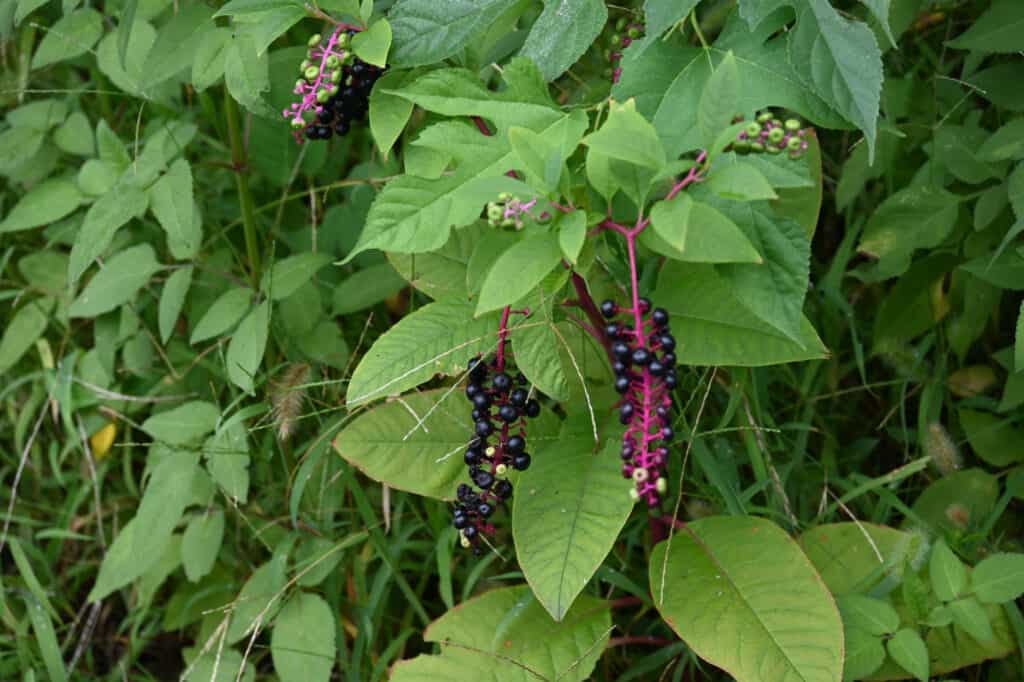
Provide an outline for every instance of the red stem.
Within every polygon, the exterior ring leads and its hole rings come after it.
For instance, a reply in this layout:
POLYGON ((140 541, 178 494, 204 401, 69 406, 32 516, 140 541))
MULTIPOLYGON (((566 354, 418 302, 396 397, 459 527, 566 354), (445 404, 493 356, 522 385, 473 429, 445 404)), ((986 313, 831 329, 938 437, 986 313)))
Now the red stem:
POLYGON ((489 130, 486 124, 480 116, 471 116, 472 119, 481 133, 486 136, 490 136, 494 134, 489 130))
POLYGON ((503 372, 505 365, 505 347, 508 334, 508 323, 511 312, 510 306, 505 306, 502 312, 502 316, 500 322, 498 336, 498 346, 496 356, 497 371, 503 372))
POLYGON ((604 348, 609 358, 614 362, 614 357, 611 350, 611 342, 605 332, 605 321, 593 299, 589 293, 586 282, 579 274, 573 271, 571 277, 577 296, 579 304, 587 316, 594 331, 592 335, 604 348))
POLYGON ((641 605, 643 603, 640 598, 633 596, 628 596, 609 601, 609 607, 612 609, 641 605))

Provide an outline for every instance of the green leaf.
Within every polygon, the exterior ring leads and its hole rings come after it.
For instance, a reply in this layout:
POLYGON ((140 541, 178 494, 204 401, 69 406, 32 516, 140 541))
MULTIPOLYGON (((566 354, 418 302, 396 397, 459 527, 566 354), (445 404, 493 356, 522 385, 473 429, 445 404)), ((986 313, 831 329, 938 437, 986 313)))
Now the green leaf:
POLYGON ((797 12, 796 28, 789 33, 789 50, 792 63, 803 80, 837 111, 864 132, 869 151, 869 159, 873 154, 883 78, 881 53, 873 33, 865 24, 843 18, 827 0, 811 0, 807 6, 797 12))
POLYGON ((742 84, 733 52, 727 52, 724 58, 719 62, 709 78, 700 97, 697 118, 701 147, 708 148, 722 130, 730 125, 734 116, 738 113, 737 105, 742 84))
POLYGON ((981 279, 1000 288, 1015 290, 1024 290, 1024 257, 1009 249, 994 258, 989 253, 973 259, 962 265, 961 268, 981 279))
POLYGON ((563 257, 570 263, 575 265, 585 243, 587 228, 587 217, 584 211, 576 210, 562 216, 558 223, 558 239, 563 257))
POLYGON ((614 544, 633 507, 628 483, 623 481, 617 457, 622 442, 610 436, 600 450, 595 445, 588 415, 576 415, 584 417, 567 423, 558 440, 534 450, 533 464, 520 478, 515 497, 512 523, 518 561, 534 593, 555 620, 562 620, 614 544))
POLYGON ((894 633, 899 629, 900 617, 896 610, 886 601, 868 596, 856 594, 848 594, 838 598, 838 605, 844 623, 861 630, 872 635, 885 635, 894 633))
POLYGON ((65 668, 59 643, 50 616, 41 606, 32 595, 24 595, 25 611, 36 637, 36 641, 50 680, 54 682, 64 682, 67 678, 67 672, 65 668))
POLYGON ((685 264, 669 261, 659 277, 659 285, 652 299, 657 300, 670 312, 676 336, 680 341, 676 353, 681 364, 710 365, 759 366, 826 357, 827 352, 810 323, 804 317, 800 329, 800 344, 796 343, 753 314, 737 298, 733 286, 711 266, 700 264, 685 264))
POLYGON ((214 429, 220 416, 220 409, 210 402, 200 401, 193 401, 149 417, 141 426, 142 430, 156 440, 175 445, 183 445, 196 442, 214 429))
POLYGON ((196 63, 198 50, 215 28, 212 20, 213 10, 201 2, 182 6, 158 31, 156 41, 146 60, 144 69, 153 83, 160 83, 192 68, 196 63))
POLYGON ((494 21, 507 9, 513 5, 516 0, 452 0, 442 3, 431 0, 399 0, 391 9, 388 15, 393 33, 394 45, 392 61, 396 66, 415 66, 439 62, 457 53, 494 21))
POLYGON ((193 202, 193 180, 189 163, 183 159, 178 159, 172 163, 169 170, 149 190, 150 202, 153 213, 167 234, 168 247, 175 259, 191 259, 197 254, 202 242, 202 225, 196 220, 197 214, 193 202))
POLYGON ((254 377, 262 361, 269 333, 270 309, 270 301, 262 301, 240 323, 228 346, 226 358, 228 377, 233 383, 247 393, 252 394, 254 390, 254 377))
POLYGON ((552 620, 525 585, 493 590, 464 602, 432 623, 424 633, 425 641, 439 643, 440 653, 436 655, 422 655, 395 665, 391 675, 392 682, 423 682, 439 680, 514 680, 541 679, 577 682, 591 679, 591 674, 607 643, 612 628, 608 603, 584 594, 560 623, 552 620))
POLYGON ((682 193, 673 199, 655 203, 651 210, 651 222, 655 236, 660 237, 670 249, 665 249, 650 237, 641 238, 650 246, 659 252, 681 261, 708 263, 742 262, 749 263, 763 263, 762 258, 748 237, 734 222, 712 206, 692 199, 688 194, 682 193))
POLYGON ((929 565, 929 574, 934 592, 939 599, 948 602, 954 600, 964 592, 967 584, 967 569, 960 561, 944 541, 940 539, 933 547, 929 565))
POLYGON ((196 464, 197 454, 185 451, 172 451, 154 467, 135 517, 124 526, 106 552, 94 585, 88 596, 88 601, 96 602, 139 577, 160 560, 165 546, 170 542, 172 533, 193 493, 193 482, 198 471, 196 464))
POLYGON ((1008 419, 975 410, 959 409, 959 420, 976 455, 993 466, 1002 467, 1018 462, 1024 461, 1024 431, 1014 426, 1008 419))
POLYGON ((483 282, 475 313, 478 316, 514 303, 530 293, 561 261, 561 252, 557 237, 550 233, 541 233, 536 235, 527 237, 507 250, 499 257, 483 282))
POLYGON ((644 10, 646 21, 646 31, 649 36, 655 37, 659 36, 674 25, 687 17, 690 12, 698 4, 699 0, 644 0, 644 10))
POLYGON ((245 287, 236 287, 223 292, 200 319, 193 330, 189 342, 193 345, 228 332, 245 314, 251 307, 253 291, 245 287))
POLYGON ((349 348, 337 324, 332 320, 322 320, 308 333, 303 335, 298 339, 297 344, 300 350, 313 361, 324 364, 339 370, 346 370, 349 357, 349 348))
POLYGON ((181 549, 181 558, 188 581, 195 582, 210 573, 220 551, 225 525, 224 512, 218 509, 211 512, 197 515, 191 519, 184 533, 181 549))
POLYGON ((1024 554, 998 553, 985 558, 973 570, 971 576, 971 592, 982 602, 988 604, 1000 604, 1014 601, 1024 594, 1024 554))
POLYGON ((912 522, 908 517, 904 522, 904 526, 919 525, 931 526, 937 532, 953 534, 962 529, 961 523, 981 523, 991 512, 999 495, 999 487, 996 477, 980 469, 972 468, 954 472, 934 481, 919 494, 912 507, 916 520, 912 522), (957 518, 951 519, 948 514, 949 507, 955 504, 961 510, 957 518))
POLYGON ((121 184, 109 193, 99 198, 89 209, 72 247, 69 263, 69 279, 74 286, 85 271, 108 247, 117 231, 130 220, 144 214, 148 205, 147 194, 133 184, 121 184))
POLYGON ((95 153, 95 139, 88 118, 81 112, 74 112, 68 118, 54 133, 54 142, 62 151, 84 157, 92 157, 95 153))
POLYGON ((138 97, 148 98, 151 85, 144 70, 145 64, 157 37, 156 30, 146 21, 137 17, 131 25, 126 51, 122 60, 121 36, 126 35, 120 30, 107 33, 96 50, 97 64, 102 72, 118 87, 128 93, 138 97))
POLYGON ((766 199, 777 199, 778 196, 767 179, 754 165, 744 162, 738 162, 719 168, 713 169, 709 176, 707 183, 708 188, 717 195, 723 198, 739 201, 748 201, 766 199))
POLYGON ((332 574, 345 554, 339 548, 340 543, 336 544, 333 540, 319 537, 309 537, 300 541, 296 550, 294 569, 298 585, 308 587, 314 587, 320 584, 332 574))
POLYGON ((334 289, 332 310, 335 315, 344 315, 363 310, 379 303, 397 294, 407 285, 405 281, 389 263, 383 263, 355 272, 334 289))
POLYGON ((250 462, 246 428, 243 422, 239 421, 220 430, 205 441, 203 448, 207 469, 213 479, 228 497, 243 505, 247 500, 250 479, 248 470, 250 462))
POLYGON ((262 97, 262 93, 270 90, 269 71, 269 64, 266 52, 258 54, 256 44, 250 36, 244 33, 235 35, 226 49, 224 68, 225 83, 231 96, 252 113, 269 118, 277 118, 277 114, 269 107, 262 97))
POLYGON ((847 522, 822 525, 804 532, 798 540, 803 550, 816 568, 829 590, 836 596, 866 592, 880 577, 898 583, 903 579, 904 571, 910 560, 917 556, 921 543, 920 535, 905 532, 892 528, 864 522, 847 522))
POLYGON ((0 225, 0 233, 24 230, 55 222, 74 211, 83 202, 83 196, 73 182, 60 178, 55 178, 42 182, 34 187, 17 202, 0 225))
POLYGON ((412 255, 388 253, 388 260, 406 281, 435 300, 446 298, 466 298, 467 264, 482 236, 495 233, 492 227, 480 221, 472 225, 452 233, 447 243, 435 252, 412 255))
POLYGON ((978 600, 972 597, 967 598, 960 599, 949 604, 954 623, 977 641, 982 642, 990 641, 996 637, 988 616, 984 608, 978 600))
POLYGON ((978 157, 986 161, 995 162, 1006 160, 1024 158, 1024 117, 1019 117, 1010 121, 989 136, 977 151, 978 157))
MULTIPOLYGON (((188 669, 190 673, 182 678, 182 682, 253 682, 255 678, 255 671, 251 661, 245 663, 243 668, 243 661, 242 654, 233 649, 225 647, 209 650, 194 660, 188 669)), ((184 649, 186 657, 190 651, 196 650, 184 649)))
POLYGON ((432 303, 403 318, 375 341, 354 371, 348 388, 346 403, 350 407, 391 395, 397 395, 424 382, 437 373, 452 375, 465 372, 468 361, 477 354, 491 352, 497 345, 498 315, 474 318, 472 303, 454 300, 432 303))
POLYGON ((7 320, 0 342, 0 374, 5 373, 28 351, 45 330, 49 322, 50 314, 54 303, 53 299, 45 298, 30 301, 23 306, 7 320))
POLYGON ((414 106, 411 101, 390 93, 391 90, 400 90, 415 80, 420 74, 415 71, 389 71, 379 79, 370 93, 369 104, 369 121, 371 132, 379 150, 386 156, 401 134, 409 120, 414 106))
POLYGON ((959 209, 959 198, 945 190, 928 185, 918 185, 901 190, 889 196, 872 214, 862 234, 858 250, 866 255, 879 259, 878 268, 880 276, 890 277, 905 273, 915 250, 922 248, 935 248, 952 232, 959 209))
POLYGON ((100 38, 103 32, 103 16, 93 8, 81 8, 65 15, 47 31, 32 59, 32 69, 38 69, 62 61, 76 57, 90 50, 100 38))
POLYGON ((286 555, 275 555, 272 559, 257 568, 243 586, 236 599, 232 618, 226 634, 226 640, 232 644, 247 636, 255 628, 266 629, 280 607, 286 583, 286 555))
POLYGON ((373 204, 358 242, 344 262, 349 262, 357 253, 374 248, 403 253, 418 253, 437 249, 447 243, 452 228, 466 225, 477 219, 483 205, 503 191, 524 194, 525 185, 504 175, 484 177, 477 173, 464 172, 432 180, 403 175, 388 183, 373 204))
POLYGON ((170 275, 165 283, 159 302, 158 323, 162 343, 166 344, 173 332, 184 304, 185 298, 190 287, 193 273, 193 267, 189 266, 177 270, 170 275))
POLYGON ((666 163, 666 153, 653 126, 649 123, 636 111, 635 104, 631 101, 621 105, 612 104, 608 118, 598 131, 583 138, 582 142, 592 150, 612 159, 617 159, 653 170, 658 172, 666 163))
POLYGON ((278 9, 294 7, 301 7, 301 2, 298 0, 231 0, 223 5, 214 16, 216 17, 227 16, 243 16, 247 14, 260 13, 278 9))
POLYGON ((547 0, 542 12, 531 29, 520 53, 538 65, 547 81, 553 81, 575 63, 591 45, 602 31, 607 21, 608 13, 603 0, 547 0))
POLYGON ((196 48, 192 64, 191 81, 196 90, 202 91, 215 84, 224 75, 228 52, 233 43, 231 30, 227 28, 216 28, 203 33, 196 48))
POLYGON ((328 253, 304 252, 286 258, 274 263, 273 267, 265 272, 261 281, 260 291, 269 296, 271 300, 278 301, 288 297, 308 281, 322 268, 331 262, 332 258, 328 253))
POLYGON ((1018 314, 1015 330, 1014 363, 1014 371, 1017 372, 1024 370, 1024 303, 1023 301, 1018 314))
POLYGON ((388 21, 382 18, 375 22, 366 30, 356 34, 351 40, 352 48, 356 55, 365 62, 381 67, 385 67, 392 40, 392 30, 388 21))
POLYGON ((895 662, 917 679, 926 682, 929 678, 929 659, 927 647, 916 630, 905 628, 896 633, 886 644, 888 652, 895 662))
POLYGON ((560 341, 554 324, 547 315, 547 307, 521 324, 513 325, 511 329, 511 337, 515 350, 515 358, 517 367, 537 389, 556 400, 567 400, 571 397, 570 388, 559 350, 565 345, 560 341))
POLYGON ((668 624, 699 656, 743 682, 753 682, 766 679, 839 680, 842 670, 842 624, 836 606, 815 570, 794 541, 770 521, 753 517, 709 517, 688 524, 685 531, 677 531, 671 543, 658 543, 649 562, 650 585, 656 606, 668 624))
POLYGON ((1014 0, 995 0, 988 9, 973 21, 963 33, 945 44, 958 49, 972 50, 984 53, 1012 53, 1024 50, 1024 6, 1014 0))
MULTIPOLYGON (((383 482, 393 488, 436 499, 453 499, 458 481, 466 476, 463 452, 472 431, 472 423, 464 395, 460 390, 437 389, 405 396, 399 401, 385 403, 363 413, 344 428, 333 443, 335 450, 347 461, 372 479, 383 482)), ((539 447, 557 438, 559 424, 550 413, 544 413, 540 418, 531 422, 530 443, 539 447)))
POLYGON ((810 241, 802 227, 792 220, 773 216, 755 209, 753 204, 741 203, 722 208, 744 231, 751 242, 764 259, 764 264, 726 264, 719 266, 723 275, 731 280, 736 296, 750 311, 795 342, 802 343, 802 308, 808 285, 810 261, 810 241))
POLYGON ((152 247, 147 244, 141 244, 122 251, 109 259, 101 271, 94 276, 79 296, 70 306, 68 310, 69 317, 94 317, 114 309, 133 298, 139 289, 148 282, 151 276, 161 268, 155 257, 152 247))
POLYGON ((322 598, 314 594, 296 592, 281 609, 274 624, 270 646, 274 668, 282 682, 326 682, 330 679, 336 655, 335 648, 335 619, 331 609, 322 598))
POLYGON ((847 628, 844 632, 844 652, 845 656, 843 673, 843 679, 852 681, 866 679, 881 667, 884 661, 886 654, 881 638, 856 628, 847 628))

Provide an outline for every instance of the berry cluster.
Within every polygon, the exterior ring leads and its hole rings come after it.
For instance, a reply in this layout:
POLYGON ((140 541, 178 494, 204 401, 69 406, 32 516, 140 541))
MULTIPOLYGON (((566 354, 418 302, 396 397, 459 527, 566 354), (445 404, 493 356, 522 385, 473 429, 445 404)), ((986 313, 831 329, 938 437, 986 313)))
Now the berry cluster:
POLYGON ((309 140, 328 140, 334 135, 343 136, 348 133, 353 122, 365 119, 368 109, 368 99, 373 86, 385 70, 358 59, 348 48, 356 29, 339 27, 330 35, 325 44, 320 33, 310 37, 307 58, 300 65, 300 75, 293 92, 302 98, 281 113, 285 119, 289 119, 297 140, 301 142, 303 136, 309 140))
POLYGON ((529 396, 525 377, 520 373, 513 379, 496 360, 477 357, 469 362, 469 383, 466 389, 466 397, 473 405, 474 434, 468 445, 464 457, 473 483, 479 491, 464 482, 457 489, 458 502, 453 515, 453 526, 460 531, 461 543, 464 547, 472 547, 475 554, 481 554, 480 538, 483 534, 492 535, 496 530, 489 520, 498 505, 510 499, 514 487, 505 477, 509 468, 521 471, 529 467, 532 459, 526 450, 525 418, 536 418, 540 413, 540 404, 529 396))
POLYGON ((605 75, 611 77, 613 83, 617 83, 621 76, 622 69, 620 64, 623 56, 622 50, 628 47, 634 41, 643 36, 645 26, 640 23, 631 23, 624 17, 617 20, 614 31, 609 40, 609 48, 605 50, 604 57, 610 64, 610 71, 605 75))
POLYGON ((488 202, 486 211, 489 224, 493 227, 513 227, 517 230, 521 230, 524 223, 523 218, 524 214, 536 220, 539 218, 530 211, 538 204, 538 199, 534 198, 527 202, 523 202, 518 198, 507 192, 502 192, 498 197, 498 201, 488 202))
POLYGON ((806 139, 807 131, 798 119, 790 118, 783 122, 770 112, 766 111, 758 115, 755 121, 750 122, 732 145, 732 149, 738 153, 763 153, 776 154, 786 151, 792 159, 798 158, 806 151, 808 144, 806 139))
POLYGON ((614 301, 606 300, 601 304, 601 312, 609 320, 605 331, 612 342, 613 366, 616 375, 615 390, 624 396, 620 409, 620 422, 626 426, 621 454, 623 461, 623 476, 632 479, 636 485, 629 492, 634 499, 642 499, 651 507, 658 506, 667 488, 667 482, 663 475, 666 470, 670 445, 675 435, 670 425, 671 391, 676 385, 676 342, 668 327, 669 315, 663 308, 651 308, 651 302, 645 298, 638 298, 637 310, 620 308, 614 301), (618 319, 624 312, 630 319, 618 319))

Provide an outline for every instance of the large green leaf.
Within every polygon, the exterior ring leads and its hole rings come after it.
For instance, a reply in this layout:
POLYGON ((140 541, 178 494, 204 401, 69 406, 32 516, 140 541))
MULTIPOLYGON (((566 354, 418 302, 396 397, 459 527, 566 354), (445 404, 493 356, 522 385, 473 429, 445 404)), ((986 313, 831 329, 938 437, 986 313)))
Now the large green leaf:
POLYGON ((114 309, 133 298, 136 293, 161 266, 156 260, 152 247, 146 243, 129 248, 115 255, 104 266, 89 282, 77 299, 69 306, 68 313, 69 317, 94 317, 114 309))
POLYGON ((958 49, 971 50, 987 53, 1015 53, 1024 50, 1024 5, 1014 0, 995 0, 990 8, 974 20, 963 33, 947 44, 958 49))
POLYGON ((5 322, 5 327, 0 338, 0 373, 4 373, 18 361, 44 332, 49 323, 51 311, 54 303, 53 299, 45 298, 30 301, 24 305, 5 322))
POLYGON ((650 248, 681 261, 700 263, 763 263, 763 259, 742 229, 731 219, 715 208, 703 202, 695 201, 685 192, 669 201, 661 201, 654 204, 650 212, 652 234, 643 233, 642 239, 650 248))
POLYGON ((192 281, 193 267, 189 266, 174 271, 167 279, 164 285, 159 302, 158 321, 161 342, 165 344, 173 333, 192 281))
POLYGON ((597 131, 583 138, 582 142, 592 150, 606 157, 623 161, 658 172, 665 164, 668 157, 655 129, 636 109, 635 102, 628 102, 622 105, 612 106, 607 120, 597 131))
POLYGON ((223 539, 225 520, 223 511, 218 509, 195 516, 190 521, 183 535, 181 549, 181 559, 187 578, 192 582, 196 582, 211 571, 219 553, 223 539))
POLYGON ((425 641, 440 643, 440 655, 422 655, 394 666, 390 680, 394 682, 436 682, 440 680, 471 680, 493 682, 525 682, 538 679, 580 682, 589 678, 607 643, 611 627, 610 611, 606 602, 587 596, 580 598, 561 622, 553 621, 525 586, 493 590, 459 605, 434 622, 423 634, 425 641))
POLYGON ((32 59, 32 68, 38 69, 54 63, 75 57, 90 50, 103 34, 103 16, 93 8, 81 8, 66 14, 47 31, 32 59))
POLYGON ((738 298, 730 282, 716 272, 713 265, 687 264, 669 261, 659 277, 659 285, 652 298, 660 302, 671 314, 673 329, 678 340, 676 353, 681 364, 759 366, 827 357, 827 352, 807 318, 802 318, 800 328, 800 344, 794 342, 752 313, 738 298))
POLYGON ((699 0, 644 0, 644 10, 646 21, 645 31, 653 37, 657 37, 678 22, 686 18, 690 11, 698 4, 699 0))
POLYGON ((335 659, 335 619, 329 605, 318 595, 299 592, 291 596, 278 615, 271 636, 271 653, 275 670, 283 682, 326 682, 330 679, 335 659))
POLYGON ((1018 554, 999 553, 985 558, 974 569, 971 575, 971 590, 983 603, 1007 603, 1019 598, 1024 591, 1024 555, 1018 554))
POLYGON ((514 303, 527 295, 558 265, 562 262, 562 256, 556 235, 549 233, 540 233, 533 236, 529 236, 514 245, 499 256, 483 281, 475 313, 478 316, 514 303))
POLYGON ((196 324, 191 334, 190 343, 195 344, 227 332, 238 323, 250 308, 252 303, 253 291, 246 287, 234 287, 223 292, 206 311, 196 324))
POLYGON ((375 341, 353 373, 347 392, 347 405, 353 406, 387 396, 401 393, 424 382, 435 374, 456 374, 465 371, 468 360, 477 354, 491 352, 497 348, 498 317, 494 314, 474 319, 472 304, 455 300, 432 303, 405 317, 375 341))
POLYGON ((410 66, 436 63, 458 52, 513 4, 516 0, 449 0, 441 4, 433 0, 401 0, 393 5, 388 15, 392 27, 394 44, 392 62, 400 66, 410 66))
POLYGON ((94 585, 88 597, 88 601, 98 601, 142 575, 149 567, 160 560, 164 546, 171 540, 172 532, 193 494, 193 485, 198 469, 196 465, 199 454, 187 451, 173 451, 156 463, 135 517, 125 525, 106 552, 94 585))
POLYGON ((816 91, 821 98, 864 132, 870 156, 874 151, 883 75, 881 53, 873 32, 866 24, 844 18, 832 6, 828 0, 808 0, 808 5, 797 11, 796 27, 789 35, 789 50, 792 63, 805 82, 816 91))
POLYGON ((251 37, 244 33, 235 33, 225 51, 224 64, 225 83, 231 96, 252 113, 269 118, 275 118, 279 115, 270 108, 260 94, 270 89, 268 58, 266 52, 258 53, 256 44, 251 37))
POLYGON ((1017 462, 1024 461, 1024 430, 1014 426, 1009 420, 984 412, 962 408, 959 412, 959 418, 971 447, 978 456, 991 465, 1001 467, 1017 462))
POLYGON ((739 92, 741 85, 739 72, 734 55, 729 51, 718 64, 710 76, 699 101, 697 120, 701 147, 707 149, 715 140, 731 123, 738 110, 739 92))
POLYGON ((445 245, 433 252, 421 254, 404 254, 388 252, 387 256, 396 271, 409 283, 427 295, 437 300, 446 298, 457 299, 465 299, 467 295, 467 265, 476 247, 482 236, 493 232, 493 228, 481 221, 470 226, 453 232, 445 245))
POLYGON ((159 83, 191 68, 195 62, 198 48, 216 26, 212 23, 213 10, 202 3, 183 5, 158 32, 156 42, 147 58, 144 69, 153 83, 159 83))
POLYGON ((82 202, 83 196, 74 183, 62 178, 55 178, 43 182, 34 187, 22 197, 11 209, 0 224, 0 233, 24 230, 55 222, 74 211, 82 202))
POLYGON ((608 12, 603 0, 547 0, 544 10, 532 27, 520 54, 533 60, 540 68, 546 80, 554 80, 572 66, 591 45, 601 32, 607 20, 608 12))
POLYGON ((180 445, 195 442, 214 430, 220 415, 220 409, 212 403, 204 401, 193 401, 151 416, 141 425, 141 429, 156 440, 175 445, 180 445))
POLYGON ((147 194, 133 183, 123 183, 97 200, 88 210, 81 228, 77 234, 71 251, 69 263, 69 279, 74 285, 92 262, 104 252, 110 244, 116 232, 132 218, 140 217, 146 210, 148 203, 147 194))
POLYGON ((845 522, 818 526, 804 532, 798 540, 803 550, 818 571, 829 590, 836 595, 865 592, 877 582, 887 578, 895 584, 900 581, 908 561, 916 559, 922 544, 922 536, 879 525, 862 522, 845 522))
POLYGON ((635 504, 628 494, 630 485, 622 478, 618 453, 622 441, 608 433, 602 448, 595 444, 588 415, 577 414, 577 418, 566 423, 558 440, 534 450, 532 465, 520 478, 513 511, 513 531, 518 562, 535 595, 555 620, 561 620, 609 552, 635 504))
POLYGON ((250 634, 254 628, 266 629, 281 605, 286 581, 286 569, 287 557, 282 554, 275 554, 271 559, 256 569, 240 590, 235 601, 231 620, 225 637, 229 643, 235 643, 250 634))
POLYGON ((843 628, 836 605, 810 561, 791 538, 769 521, 753 517, 710 517, 691 523, 668 542, 657 544, 649 562, 651 588, 656 607, 668 623, 698 655, 731 674, 740 682, 769 680, 840 681, 843 667, 843 628))
POLYGON ((251 394, 254 392, 254 378, 263 358, 269 333, 270 311, 270 301, 262 301, 240 323, 228 346, 226 357, 228 379, 244 391, 251 394))
POLYGON ((275 301, 281 300, 290 296, 332 260, 329 254, 314 252, 305 252, 293 255, 276 262, 265 272, 261 282, 261 291, 275 301))
MULTIPOLYGON (((470 414, 472 408, 460 389, 455 390, 441 389, 408 395, 398 400, 380 405, 361 415, 349 424, 335 439, 334 447, 341 456, 368 476, 395 488, 438 499, 454 498, 457 481, 466 476, 463 454, 473 434, 473 426, 470 414)), ((542 417, 531 422, 529 441, 540 446, 557 438, 558 421, 546 412, 542 417)))
POLYGON ((540 311, 521 324, 512 325, 510 337, 512 341, 516 366, 538 390, 556 400, 568 400, 570 396, 570 388, 559 350, 563 348, 554 324, 545 314, 546 311, 540 311))
POLYGON ((193 181, 190 165, 183 159, 178 159, 172 163, 169 170, 149 190, 151 209, 167 235, 168 248, 176 259, 190 259, 198 253, 202 240, 202 226, 193 203, 193 181))

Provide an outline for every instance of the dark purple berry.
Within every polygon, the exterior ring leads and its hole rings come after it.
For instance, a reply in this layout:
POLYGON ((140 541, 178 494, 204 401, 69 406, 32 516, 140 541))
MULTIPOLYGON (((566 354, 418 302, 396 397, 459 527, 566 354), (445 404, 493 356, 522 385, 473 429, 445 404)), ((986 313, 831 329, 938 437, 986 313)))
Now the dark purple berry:
POLYGON ((470 449, 466 451, 464 457, 464 461, 466 465, 473 466, 479 464, 481 460, 482 454, 479 450, 475 449, 470 449))
POLYGON ((525 439, 519 436, 513 436, 508 439, 506 446, 506 450, 510 453, 517 453, 522 452, 525 448, 525 439))
POLYGON ((611 339, 618 339, 622 331, 621 326, 617 323, 611 323, 606 326, 605 331, 607 336, 611 339))
POLYGON ((625 364, 631 353, 629 346, 627 344, 620 341, 613 344, 612 349, 613 355, 625 364))
POLYGON ((490 488, 494 483, 494 476, 490 473, 486 471, 480 471, 475 475, 474 480, 478 487, 485 489, 490 488))
POLYGON ((525 389, 517 388, 510 393, 509 399, 511 404, 520 407, 526 404, 528 397, 528 393, 525 389))
POLYGON ((642 314, 646 314, 650 310, 651 306, 651 301, 644 297, 638 298, 639 312, 642 314))
POLYGON ((675 365, 677 360, 676 355, 670 352, 665 352, 662 357, 662 363, 667 367, 671 367, 675 365))
POLYGON ((462 534, 468 539, 470 540, 476 536, 478 532, 477 527, 470 525, 462 530, 462 534))
POLYGON ((665 373, 666 368, 660 361, 656 360, 652 360, 648 366, 648 370, 652 376, 660 376, 665 373))
POLYGON ((674 350, 676 346, 676 342, 673 336, 667 334, 663 334, 657 339, 662 349, 667 352, 670 352, 674 350))
POLYGON ((466 528, 469 524, 469 519, 464 515, 460 514, 456 514, 453 518, 453 526, 457 529, 462 529, 466 528))
POLYGON ((507 499, 512 496, 513 487, 509 481, 500 479, 494 487, 494 494, 498 496, 501 499, 507 499))
POLYGON ((524 452, 515 455, 512 460, 512 467, 518 471, 525 471, 530 466, 531 458, 529 454, 524 452))
POLYGON ((639 366, 643 366, 649 364, 651 360, 651 354, 646 348, 638 348, 632 352, 631 359, 633 363, 639 366))
POLYGON ((503 405, 499 410, 499 417, 501 420, 509 423, 514 421, 519 418, 518 410, 514 407, 510 405, 503 405))
POLYGON ((620 408, 620 414, 619 421, 624 425, 628 424, 631 420, 634 414, 634 406, 630 403, 624 403, 620 408))
POLYGON ((601 303, 600 309, 603 315, 607 318, 612 318, 617 314, 619 309, 617 304, 609 298, 601 303))
POLYGON ((477 505, 477 511, 480 516, 484 518, 487 518, 491 516, 494 510, 493 506, 488 503, 484 502, 477 505))
POLYGON ((671 441, 674 437, 674 432, 672 428, 668 426, 664 426, 661 430, 660 434, 662 439, 666 441, 671 441))
POLYGON ((476 408, 481 410, 485 410, 490 407, 492 402, 490 397, 485 393, 481 391, 476 393, 472 398, 473 403, 476 408))
POLYGON ((481 420, 475 423, 475 430, 476 434, 482 437, 486 437, 490 435, 493 431, 493 425, 489 421, 485 420, 481 420))
POLYGON ((457 491, 457 498, 460 500, 465 501, 467 496, 473 494, 471 487, 467 484, 463 483, 458 486, 457 491))
POLYGON ((537 400, 529 400, 525 406, 525 413, 527 417, 531 418, 535 418, 539 416, 541 411, 541 406, 537 400))
POLYGON ((631 383, 629 378, 624 376, 619 376, 615 381, 615 389, 618 393, 623 394, 629 390, 631 383))
POLYGON ((621 375, 627 372, 628 368, 627 365, 616 359, 612 366, 613 370, 616 375, 621 375))
POLYGON ((497 373, 492 379, 492 384, 495 389, 502 392, 506 391, 510 388, 512 381, 508 375, 504 373, 497 373))

